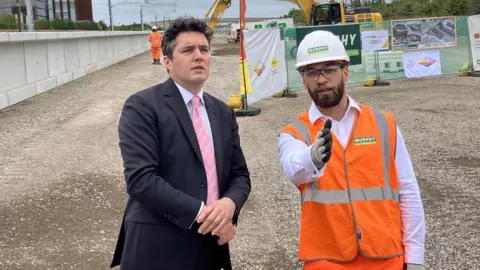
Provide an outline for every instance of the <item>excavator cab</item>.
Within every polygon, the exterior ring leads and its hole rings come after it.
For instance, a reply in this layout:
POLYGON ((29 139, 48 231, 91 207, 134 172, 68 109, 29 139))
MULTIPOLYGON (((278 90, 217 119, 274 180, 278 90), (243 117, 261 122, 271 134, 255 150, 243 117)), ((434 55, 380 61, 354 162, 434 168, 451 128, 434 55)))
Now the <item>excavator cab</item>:
MULTIPOLYGON (((346 13, 343 2, 338 2, 332 0, 328 3, 320 4, 315 0, 275 0, 278 1, 289 2, 297 5, 301 10, 308 25, 326 25, 351 23, 370 22, 379 22, 383 20, 382 15, 368 7, 356 7, 346 13)), ((225 10, 231 6, 231 0, 213 0, 213 3, 205 15, 205 19, 208 23, 210 29, 214 30, 225 10), (213 9, 212 16, 210 14, 213 9)))
POLYGON ((312 6, 310 17, 310 25, 324 25, 341 24, 345 24, 345 13, 343 3, 331 2, 333 3, 320 4, 312 6))

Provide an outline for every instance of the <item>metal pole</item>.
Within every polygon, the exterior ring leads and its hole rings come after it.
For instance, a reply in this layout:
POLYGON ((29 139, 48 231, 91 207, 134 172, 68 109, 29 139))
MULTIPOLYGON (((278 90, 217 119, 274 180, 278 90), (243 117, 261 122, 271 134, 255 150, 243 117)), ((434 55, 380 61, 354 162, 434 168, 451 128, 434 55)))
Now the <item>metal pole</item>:
POLYGON ((144 31, 143 16, 143 5, 140 5, 140 15, 141 21, 142 31, 144 31))
POLYGON ((17 14, 18 26, 19 32, 22 32, 22 27, 21 12, 20 7, 19 0, 16 0, 17 8, 17 14))
POLYGON ((49 0, 45 0, 46 17, 46 18, 48 22, 50 22, 49 7, 49 0))
POLYGON ((158 28, 157 16, 155 13, 155 24, 158 28))
POLYGON ((110 23, 111 27, 111 31, 114 31, 113 19, 112 14, 112 7, 111 0, 108 0, 109 12, 110 23))
POLYGON ((243 29, 240 30, 241 48, 240 47, 241 51, 242 62, 243 60, 242 66, 243 80, 245 93, 244 96, 244 105, 245 109, 248 109, 247 92, 248 92, 247 89, 245 70, 245 56, 247 56, 243 53, 244 51, 244 42, 243 29))
POLYGON ((32 9, 31 1, 29 0, 25 0, 27 20, 28 31, 31 32, 35 31, 34 30, 33 18, 32 9))
MULTIPOLYGON (((289 72, 289 68, 288 61, 286 61, 286 71, 287 83, 287 87, 285 93, 290 93, 290 89, 289 72)), ((286 38, 284 38, 284 48, 288 48, 288 39, 286 38)), ((286 60, 286 57, 285 58, 286 60)))
POLYGON ((244 109, 248 110, 248 105, 247 88, 245 70, 245 62, 246 54, 244 46, 244 26, 242 26, 242 18, 244 18, 244 12, 242 15, 242 3, 241 0, 239 5, 240 7, 240 35, 240 56, 242 63, 242 69, 244 88, 245 93, 244 96, 244 109))

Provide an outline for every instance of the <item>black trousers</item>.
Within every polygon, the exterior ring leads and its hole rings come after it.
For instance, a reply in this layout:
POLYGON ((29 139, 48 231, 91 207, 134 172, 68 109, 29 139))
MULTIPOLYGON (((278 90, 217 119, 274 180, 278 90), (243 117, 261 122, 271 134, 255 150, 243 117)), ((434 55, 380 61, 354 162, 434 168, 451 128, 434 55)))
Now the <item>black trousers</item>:
POLYGON ((212 236, 210 233, 206 235, 203 235, 199 250, 199 254, 197 262, 195 266, 195 270, 219 270, 221 269, 219 265, 218 258, 218 246, 217 241, 218 237, 212 236))

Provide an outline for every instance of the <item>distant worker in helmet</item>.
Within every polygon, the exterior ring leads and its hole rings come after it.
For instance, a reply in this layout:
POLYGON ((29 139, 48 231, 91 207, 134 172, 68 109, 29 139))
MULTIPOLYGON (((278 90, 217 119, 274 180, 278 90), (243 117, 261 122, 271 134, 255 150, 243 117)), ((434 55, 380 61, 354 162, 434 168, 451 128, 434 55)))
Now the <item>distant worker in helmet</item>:
POLYGON ((151 34, 150 32, 148 39, 151 44, 151 50, 153 61, 152 65, 153 64, 160 64, 161 50, 162 36, 158 31, 157 27, 153 25, 152 30, 151 34))
POLYGON ((282 129, 278 141, 278 148, 282 170, 299 190, 301 198, 301 212, 298 260, 304 261, 303 270, 324 269, 413 270, 424 269, 425 217, 420 192, 409 155, 394 116, 388 112, 382 112, 365 104, 361 104, 345 93, 345 85, 348 80, 350 59, 341 40, 329 31, 315 31, 305 36, 298 47, 296 68, 301 75, 303 83, 312 101, 310 108, 282 129))

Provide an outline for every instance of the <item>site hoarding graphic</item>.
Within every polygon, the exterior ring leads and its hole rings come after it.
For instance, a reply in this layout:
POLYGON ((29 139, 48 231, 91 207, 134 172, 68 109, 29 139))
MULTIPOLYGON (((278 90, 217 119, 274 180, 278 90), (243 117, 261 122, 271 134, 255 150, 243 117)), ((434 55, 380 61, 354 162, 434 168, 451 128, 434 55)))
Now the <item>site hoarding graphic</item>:
POLYGON ((418 50, 438 48, 448 48, 457 46, 456 25, 456 21, 454 16, 447 17, 440 17, 424 18, 404 20, 391 20, 391 41, 392 51, 397 51, 418 50))

